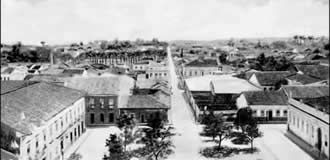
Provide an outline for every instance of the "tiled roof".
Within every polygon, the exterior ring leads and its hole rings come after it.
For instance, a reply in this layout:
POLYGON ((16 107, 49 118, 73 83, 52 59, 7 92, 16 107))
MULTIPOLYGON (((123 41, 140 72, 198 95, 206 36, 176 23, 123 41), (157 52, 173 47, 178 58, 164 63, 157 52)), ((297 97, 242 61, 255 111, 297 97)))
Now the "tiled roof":
POLYGON ((318 78, 323 79, 321 80, 329 79, 329 66, 319 65, 295 65, 297 69, 298 70, 302 72, 307 75, 318 78))
POLYGON ((260 85, 265 86, 273 86, 278 82, 285 79, 285 77, 291 74, 290 72, 284 71, 267 71, 265 72, 255 72, 254 75, 255 75, 257 79, 260 84, 260 85))
POLYGON ((325 97, 314 98, 310 98, 298 99, 300 100, 304 103, 308 105, 321 111, 323 111, 327 113, 328 114, 329 114, 330 106, 329 96, 323 96, 325 97))
POLYGON ((81 90, 93 95, 107 95, 105 94, 116 95, 129 94, 134 85, 134 80, 130 77, 126 75, 108 75, 106 76, 85 77, 76 77, 72 78, 67 81, 66 86, 76 89, 81 90))
POLYGON ((261 90, 261 89, 255 86, 246 80, 241 79, 234 77, 230 78, 222 79, 215 80, 211 82, 214 88, 214 93, 217 94, 239 94, 245 91, 256 91, 261 90))
POLYGON ((307 75, 296 73, 297 74, 293 74, 286 77, 287 79, 296 81, 304 85, 305 84, 315 83, 316 82, 320 81, 322 80, 317 78, 311 77, 307 75))
POLYGON ((62 74, 71 76, 74 75, 80 74, 79 75, 83 74, 84 70, 85 69, 64 69, 62 73, 62 74))
POLYGON ((284 92, 282 91, 253 91, 251 92, 244 92, 242 93, 245 97, 249 105, 287 105, 287 98, 284 92))
POLYGON ((6 93, 14 91, 23 87, 25 87, 36 83, 38 82, 32 81, 20 81, 12 80, 10 81, 1 81, 1 95, 6 93))
POLYGON ((133 108, 144 109, 142 108, 149 109, 168 109, 169 107, 169 106, 161 102, 151 95, 133 95, 129 97, 128 101, 127 106, 121 106, 124 108, 133 108))
POLYGON ((140 79, 136 81, 136 86, 139 88, 152 88, 158 86, 156 85, 168 86, 168 82, 166 80, 160 79, 144 79, 142 80, 140 79))
POLYGON ((282 88, 290 98, 290 96, 293 98, 316 98, 320 97, 329 96, 329 86, 325 85, 318 85, 320 86, 314 85, 298 85, 294 86, 283 86, 282 88))
POLYGON ((48 83, 40 82, 41 83, 36 83, 1 95, 1 122, 10 126, 20 132, 24 134, 28 134, 32 133, 35 127, 40 127, 44 123, 67 107, 71 105, 79 99, 84 96, 85 93, 80 91, 61 86, 48 83), (20 115, 24 114, 24 120, 20 115))
POLYGON ((93 95, 94 94, 98 94, 102 95, 107 94, 115 95, 118 94, 119 90, 119 78, 117 77, 76 77, 67 81, 66 86, 72 88, 79 90, 81 90, 93 95))
POLYGON ((9 67, 5 69, 0 73, 3 74, 11 74, 15 69, 16 68, 9 67))
POLYGON ((185 67, 218 67, 218 64, 216 59, 197 59, 195 60, 194 60, 186 64, 185 67))
POLYGON ((7 151, 3 149, 1 149, 1 160, 18 160, 18 157, 14 154, 7 151))
POLYGON ((58 75, 46 74, 38 74, 36 75, 27 75, 25 78, 25 80, 36 81, 51 82, 62 82, 64 83, 66 78, 69 78, 62 75, 58 75))

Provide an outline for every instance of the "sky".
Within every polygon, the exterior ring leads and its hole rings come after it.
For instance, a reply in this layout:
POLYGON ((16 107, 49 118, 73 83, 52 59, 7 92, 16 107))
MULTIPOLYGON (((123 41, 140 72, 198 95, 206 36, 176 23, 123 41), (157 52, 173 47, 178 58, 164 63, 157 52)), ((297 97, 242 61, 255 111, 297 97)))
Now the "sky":
POLYGON ((1 43, 11 43, 19 41, 26 44, 39 44, 41 40, 51 44, 60 44, 74 42, 98 40, 112 40, 116 38, 120 40, 134 40, 138 38, 149 39, 155 37, 161 40, 209 40, 233 38, 278 37, 290 37, 296 34, 322 36, 329 36, 329 0, 1 0, 1 43))

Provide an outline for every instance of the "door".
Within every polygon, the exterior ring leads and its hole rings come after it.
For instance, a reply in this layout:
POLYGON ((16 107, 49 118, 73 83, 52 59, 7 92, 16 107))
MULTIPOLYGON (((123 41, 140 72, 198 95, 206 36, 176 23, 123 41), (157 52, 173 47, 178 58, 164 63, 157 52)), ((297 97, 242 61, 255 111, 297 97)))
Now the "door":
POLYGON ((318 128, 317 131, 317 142, 316 146, 319 151, 321 151, 322 143, 322 133, 320 128, 318 128))
POLYGON ((94 124, 94 120, 95 116, 94 118, 94 113, 91 113, 90 116, 90 123, 93 124, 94 124))
POLYGON ((273 115, 272 111, 268 111, 268 120, 270 120, 271 121, 273 117, 273 115))
POLYGON ((114 113, 109 113, 109 123, 114 123, 114 113))

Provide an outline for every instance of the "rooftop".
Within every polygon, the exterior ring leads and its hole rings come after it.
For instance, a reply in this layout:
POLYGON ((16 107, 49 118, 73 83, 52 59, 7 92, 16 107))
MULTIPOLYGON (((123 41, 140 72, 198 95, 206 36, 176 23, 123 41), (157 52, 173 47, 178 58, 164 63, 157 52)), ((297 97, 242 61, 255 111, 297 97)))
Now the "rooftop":
POLYGON ((313 77, 323 79, 321 80, 329 79, 329 66, 319 65, 295 65, 297 69, 298 70, 305 74, 313 77))
POLYGON ((214 93, 217 94, 239 94, 245 91, 257 91, 261 90, 261 89, 255 86, 246 80, 234 77, 230 78, 228 78, 215 80, 211 80, 213 81, 211 82, 214 88, 214 93))
POLYGON ((244 92, 242 93, 245 97, 249 105, 287 105, 287 98, 284 92, 282 91, 250 91, 248 92, 244 92))
POLYGON ((325 113, 329 114, 330 107, 329 102, 330 104, 329 97, 330 96, 323 96, 325 97, 312 98, 296 99, 298 100, 302 101, 301 102, 306 104, 310 106, 323 112, 327 112, 325 113))
POLYGON ((297 74, 293 74, 286 77, 287 79, 296 81, 304 85, 307 84, 314 83, 320 81, 321 81, 321 79, 315 78, 307 75, 296 73, 297 74))
POLYGON ((216 59, 197 59, 195 60, 194 60, 186 64, 185 67, 218 67, 218 63, 216 59))
POLYGON ((289 97, 302 99, 303 98, 317 98, 327 96, 329 96, 329 86, 325 85, 297 85, 293 86, 283 86, 282 88, 286 93, 289 97))
POLYGON ((76 89, 81 90, 93 95, 104 95, 108 94, 112 95, 125 94, 129 94, 131 88, 133 88, 134 82, 132 78, 125 75, 119 75, 121 76, 113 75, 109 75, 105 76, 85 77, 78 77, 72 78, 67 80, 66 86, 76 89))
POLYGON ((210 84, 211 81, 214 80, 222 79, 227 78, 232 78, 232 76, 228 75, 206 75, 204 76, 195 77, 187 78, 185 81, 186 85, 187 85, 189 90, 192 91, 211 91, 210 84))
POLYGON ((286 71, 266 71, 264 72, 255 72, 254 75, 255 75, 257 79, 260 84, 260 85, 265 86, 273 86, 278 82, 285 79, 285 77, 291 74, 290 72, 286 71))
MULTIPOLYGON (((41 83, 36 83, 14 90, 10 92, 4 92, 1 96, 1 120, 3 123, 8 125, 20 132, 24 134, 28 134, 32 133, 35 127, 39 127, 43 125, 43 123, 47 121, 67 107, 70 106, 79 99, 84 96, 85 93, 80 91, 57 85, 48 83, 40 82, 41 83), (25 118, 22 118, 22 113, 25 118)), ((6 82, 2 82, 1 87, 12 84, 6 82)))
POLYGON ((133 95, 129 97, 128 100, 127 106, 123 106, 122 108, 138 108, 155 109, 168 109, 169 107, 169 105, 167 105, 161 102, 151 95, 133 95))

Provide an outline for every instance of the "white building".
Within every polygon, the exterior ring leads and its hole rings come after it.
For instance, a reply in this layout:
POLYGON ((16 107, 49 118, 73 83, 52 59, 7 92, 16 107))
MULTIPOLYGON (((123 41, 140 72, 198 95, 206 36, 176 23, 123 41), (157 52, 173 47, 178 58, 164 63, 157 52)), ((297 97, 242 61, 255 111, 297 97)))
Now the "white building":
POLYGON ((213 74, 214 71, 218 71, 222 69, 220 67, 219 69, 218 61, 215 59, 208 59, 200 58, 196 60, 194 60, 184 65, 182 73, 183 77, 186 78, 200 76, 209 75, 213 74))
POLYGON ((315 158, 322 154, 327 160, 329 157, 329 90, 328 86, 288 86, 283 88, 289 97, 289 111, 287 124, 288 128, 288 134, 292 136, 298 138, 290 138, 294 141, 303 141, 296 144, 306 144, 300 146, 310 152, 315 158))
POLYGON ((253 116, 260 122, 264 122, 268 121, 275 122, 286 122, 287 118, 288 111, 287 98, 284 92, 282 91, 251 91, 247 92, 243 92, 236 100, 238 109, 249 107, 251 108, 253 112, 253 116))
POLYGON ((250 82, 259 87, 264 89, 265 90, 274 90, 276 87, 277 83, 278 83, 282 81, 286 81, 285 77, 291 74, 290 72, 286 71, 265 71, 263 72, 257 72, 253 73, 251 77, 249 79, 250 82))
POLYGON ((13 146, 17 148, 16 156, 21 160, 37 159, 44 160, 53 160, 62 159, 63 157, 68 157, 67 152, 74 143, 82 136, 85 131, 85 110, 84 93, 80 91, 57 85, 42 82, 12 81, 1 82, 1 127, 6 126, 8 130, 13 130, 9 134, 17 138, 12 142, 18 144, 13 146))

